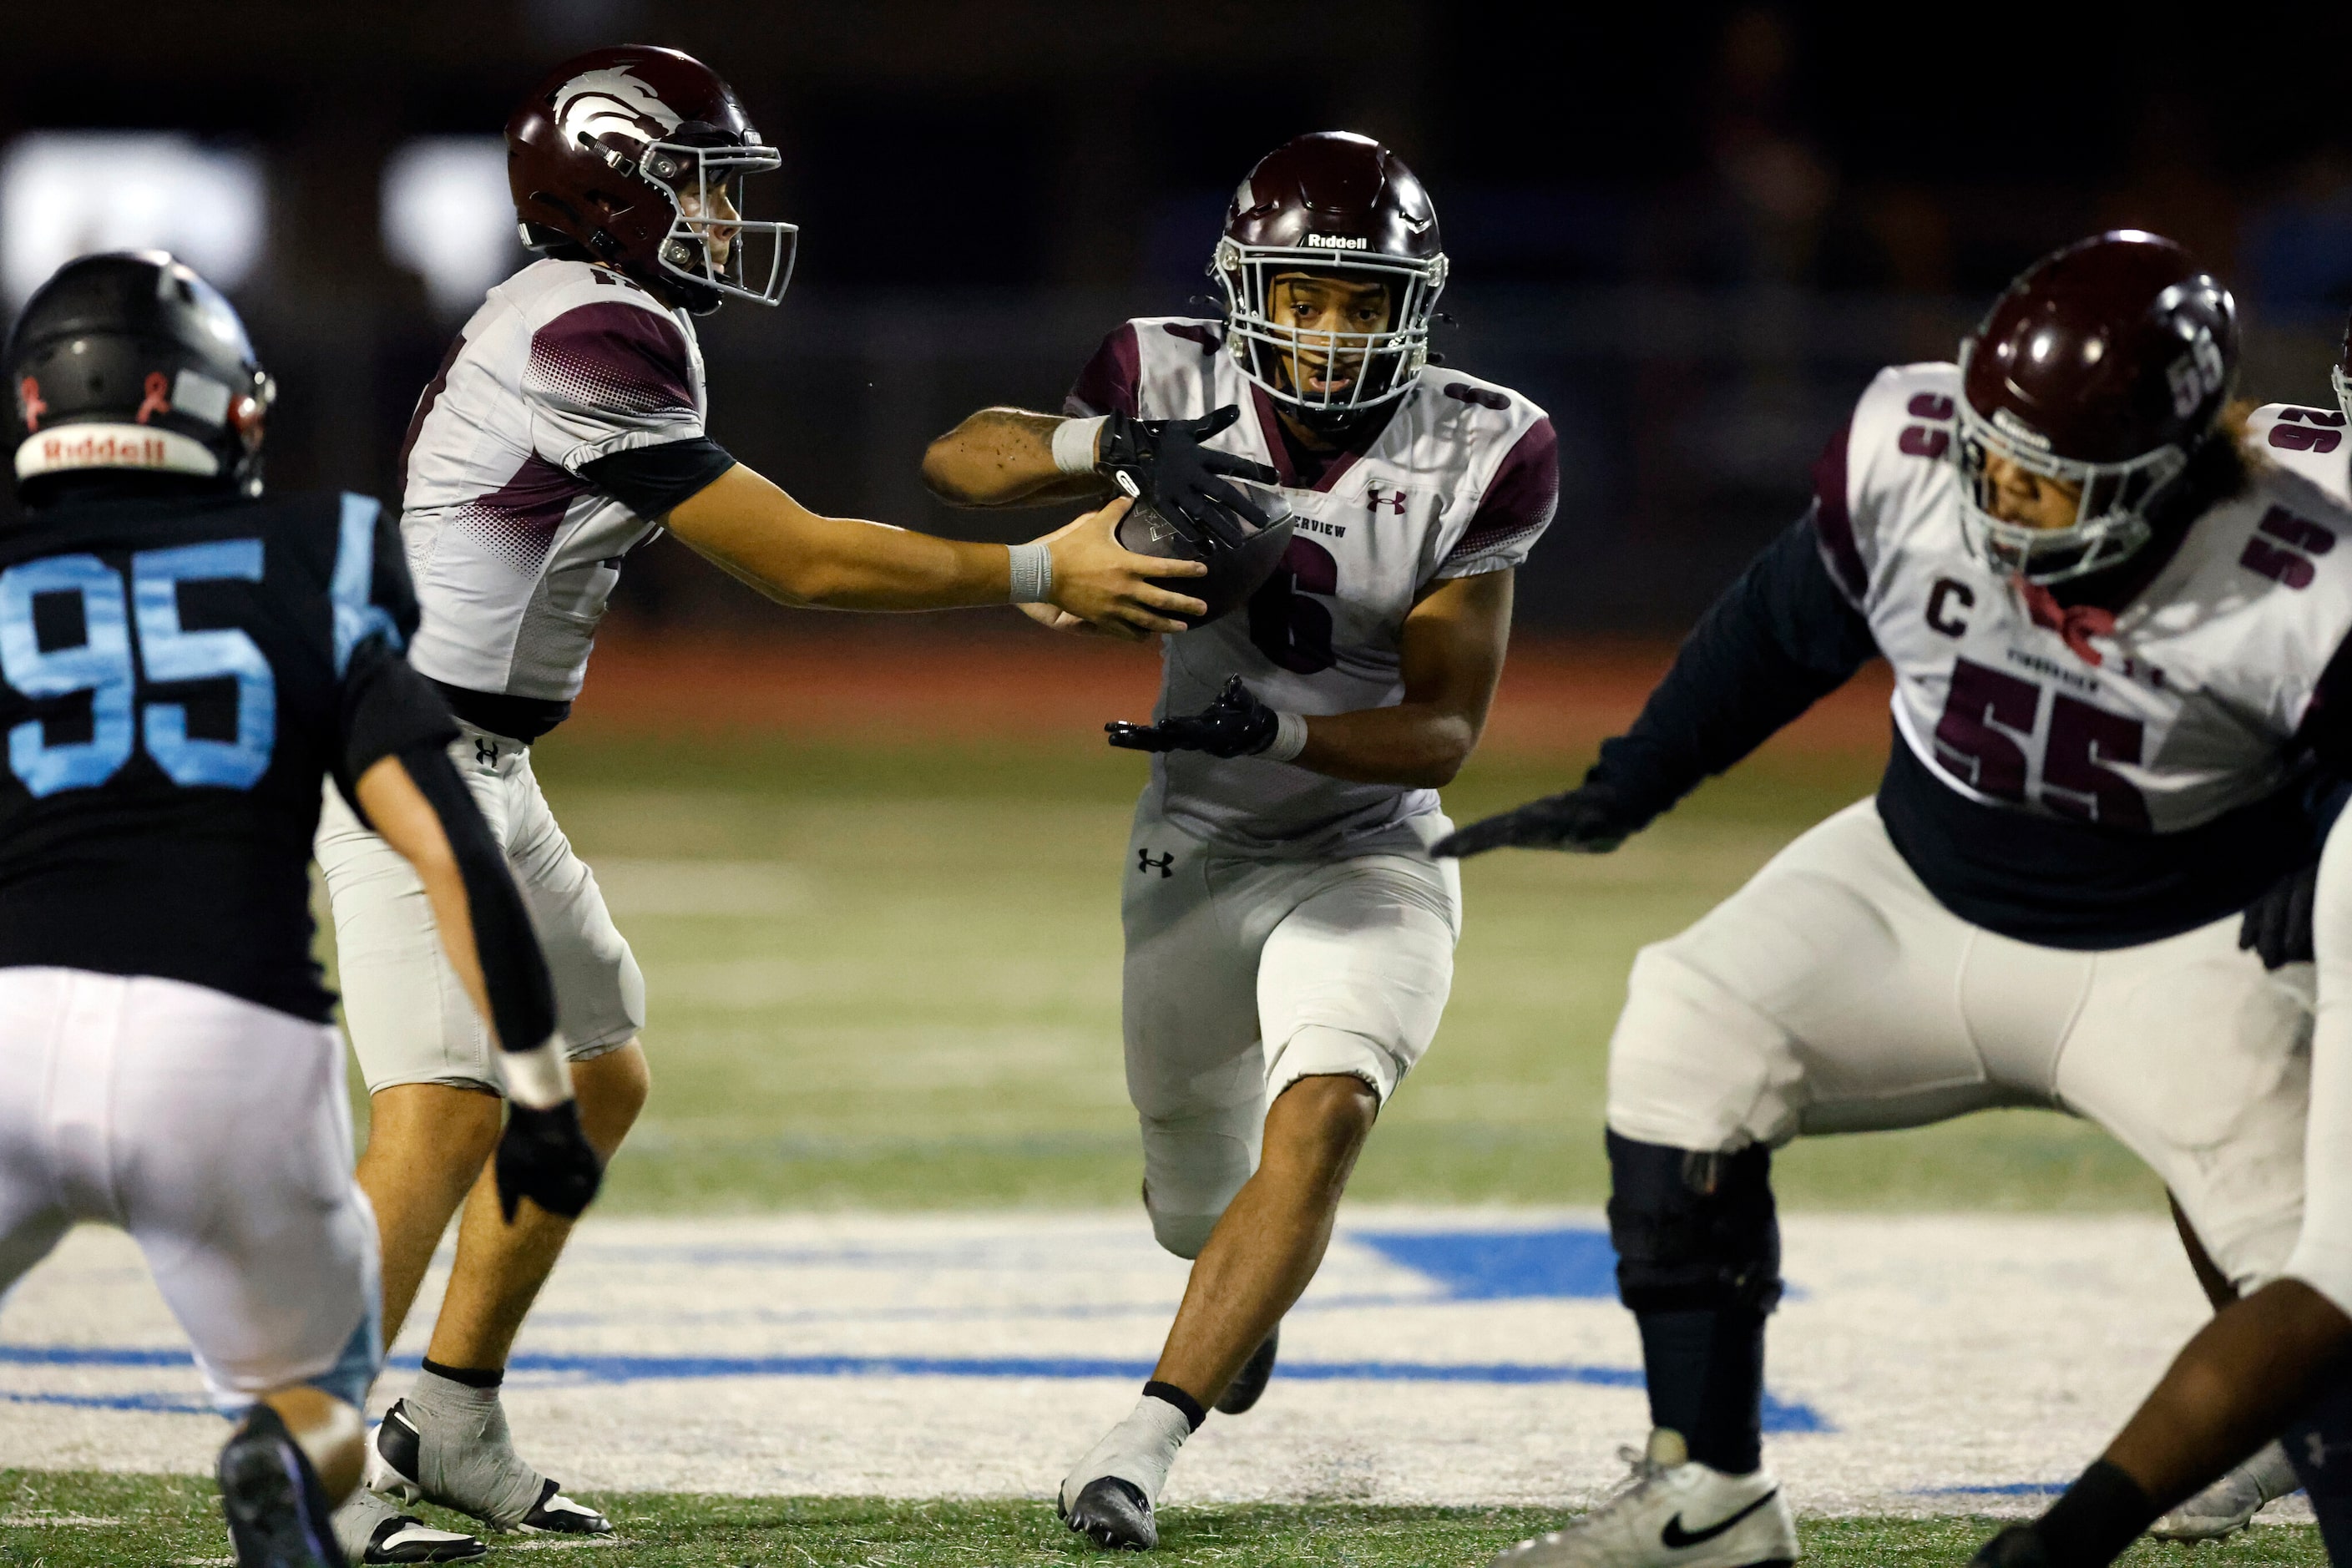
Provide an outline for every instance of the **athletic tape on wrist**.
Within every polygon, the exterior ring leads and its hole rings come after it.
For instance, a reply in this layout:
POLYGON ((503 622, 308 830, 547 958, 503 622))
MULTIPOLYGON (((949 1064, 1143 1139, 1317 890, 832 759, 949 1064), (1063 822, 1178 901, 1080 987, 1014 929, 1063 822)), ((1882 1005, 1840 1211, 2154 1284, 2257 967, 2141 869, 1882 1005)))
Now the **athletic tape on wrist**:
POLYGON ((534 1110, 547 1110, 573 1099, 571 1079, 560 1035, 552 1037, 537 1047, 525 1051, 502 1051, 499 1056, 501 1073, 508 1096, 514 1103, 534 1110))
POLYGON ((1063 474, 1091 475, 1097 470, 1097 447, 1098 434, 1107 420, 1107 416, 1066 419, 1055 428, 1052 439, 1052 454, 1056 469, 1063 474))
POLYGON ((1258 755, 1266 760, 1280 763, 1290 763, 1301 754, 1307 740, 1307 720, 1301 714, 1285 711, 1276 713, 1277 726, 1274 738, 1258 755))
POLYGON ((1042 542, 1010 545, 1010 601, 1014 604, 1044 603, 1047 600, 1053 582, 1053 569, 1049 547, 1042 542))

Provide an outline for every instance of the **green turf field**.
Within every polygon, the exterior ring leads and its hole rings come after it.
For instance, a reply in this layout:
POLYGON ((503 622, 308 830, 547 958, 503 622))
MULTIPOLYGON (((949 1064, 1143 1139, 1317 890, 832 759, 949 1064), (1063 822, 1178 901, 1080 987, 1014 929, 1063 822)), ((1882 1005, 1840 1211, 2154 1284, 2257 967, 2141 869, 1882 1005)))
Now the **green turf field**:
MULTIPOLYGON (((639 1493, 602 1499, 623 1535, 616 1547, 589 1548, 594 1559, 654 1568, 716 1568, 741 1564, 868 1565, 872 1568, 1008 1568, 1107 1560, 1034 1502, 905 1503, 856 1499, 740 1499, 639 1493)), ((1534 1510, 1407 1509, 1328 1504, 1174 1509, 1163 1516, 1163 1545, 1151 1563, 1235 1568, 1309 1563, 1349 1568, 1428 1568, 1473 1563, 1550 1522, 1534 1510)), ((226 1545, 210 1485, 192 1479, 0 1471, 0 1563, 63 1568, 225 1561, 226 1545)), ((1822 1568, 1881 1568, 1887 1563, 1961 1564, 1995 1529, 1991 1521, 1960 1518, 1928 1521, 1823 1520, 1804 1526, 1805 1561, 1822 1568)), ((2321 1568, 2326 1560, 2310 1526, 2264 1527, 2193 1560, 2241 1568, 2321 1568)), ((2189 1563, 2192 1549, 2143 1542, 2120 1561, 2129 1568, 2189 1563)), ((543 1536, 519 1544, 554 1544, 543 1536)))
MULTIPOLYGON (((789 743, 771 739, 620 740, 582 729, 557 735, 536 753, 552 807, 600 875, 647 974, 655 1097, 605 1188, 609 1211, 705 1212, 786 1207, 1088 1206, 1131 1204, 1140 1166, 1118 1067, 1117 887, 1140 762, 1080 742, 995 749, 789 743)), ((1634 950, 1701 914, 1801 828, 1872 787, 1875 758, 1767 753, 1613 857, 1491 856, 1466 868, 1467 921, 1454 996, 1438 1044, 1383 1119, 1352 1187, 1362 1200, 1594 1205, 1604 1198, 1601 1094, 1607 1038, 1634 950)), ((601 1495, 627 1538, 615 1560, 649 1564, 1041 1564, 1092 1555, 1036 1501, 919 1504, 859 1500, 601 1495)), ((2158 1187, 2102 1133, 2053 1114, 2007 1111, 1915 1133, 1811 1141, 1780 1157, 1783 1202, 1821 1208, 2145 1208, 2161 1205, 2158 1187)), ((1467 1564, 1552 1521, 1525 1510, 1384 1509, 1332 1503, 1171 1510, 1161 1561, 1182 1563, 1467 1564)), ((192 1479, 17 1473, 0 1478, 0 1563, 71 1564, 218 1559, 225 1547, 207 1484, 192 1479)), ((1806 1551, 1819 1563, 1963 1563, 1990 1528, 1981 1520, 1808 1521, 1806 1551)), ((1480 761, 1446 797, 1459 821, 1559 786, 1581 771, 1583 759, 1480 761)), ((2275 1527, 2230 1547, 2231 1564, 2323 1562, 2311 1530, 2275 1527)), ((2177 1549, 2141 1546, 2131 1563, 2181 1562, 2177 1549)))
MULTIPOLYGON (((1117 883, 1140 760, 1078 742, 994 751, 792 745, 766 740, 620 742, 561 732, 539 750, 539 768, 555 811, 599 873, 647 974, 655 1089, 648 1114, 614 1167, 606 1201, 614 1211, 826 1205, 1094 1205, 1130 1201, 1140 1167, 1118 1067, 1117 883)), ((1617 855, 1597 859, 1506 852, 1466 867, 1466 924, 1452 1004, 1433 1052, 1384 1117, 1352 1187, 1367 1201, 1594 1205, 1603 1198, 1601 1093, 1606 1042, 1633 952, 1702 913, 1800 829, 1872 786, 1872 758, 1766 755, 1713 786, 1617 855)), ((1924 1132, 1809 1141, 1780 1157, 1782 1199, 1795 1205, 2000 1208, 2155 1205, 2161 1194, 2129 1157, 2095 1131, 2045 1112, 1989 1114, 1924 1132)), ((1475 763, 1446 797, 1459 821, 1560 785, 1581 761, 1475 763)))

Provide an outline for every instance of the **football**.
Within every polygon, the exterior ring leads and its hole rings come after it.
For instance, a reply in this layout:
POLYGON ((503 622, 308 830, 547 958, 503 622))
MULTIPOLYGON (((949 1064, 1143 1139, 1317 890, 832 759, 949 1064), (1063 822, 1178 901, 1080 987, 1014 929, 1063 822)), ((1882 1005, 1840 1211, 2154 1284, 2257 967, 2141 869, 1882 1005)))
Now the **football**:
MULTIPOLYGON (((1115 535, 1121 545, 1136 553, 1167 559, 1206 559, 1211 569, 1206 577, 1159 579, 1163 585, 1206 602, 1206 613, 1198 616, 1174 616, 1193 629, 1216 620, 1240 606, 1270 577, 1286 552, 1296 521, 1287 512, 1274 516, 1267 527, 1251 529, 1250 535, 1238 549, 1201 552, 1182 531, 1139 499, 1116 526, 1115 535)), ((1252 487, 1262 501, 1272 500, 1269 492, 1252 487)))

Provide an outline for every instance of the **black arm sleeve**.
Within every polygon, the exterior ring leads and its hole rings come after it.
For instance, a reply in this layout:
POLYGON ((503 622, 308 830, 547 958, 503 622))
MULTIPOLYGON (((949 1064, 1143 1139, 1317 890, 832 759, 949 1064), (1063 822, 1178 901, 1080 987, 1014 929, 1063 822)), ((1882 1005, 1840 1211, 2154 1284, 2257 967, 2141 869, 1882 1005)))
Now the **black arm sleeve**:
POLYGON ((383 638, 373 636, 354 648, 342 680, 342 749, 333 770, 337 786, 361 821, 368 820, 357 798, 356 782, 375 762, 421 745, 444 746, 457 737, 458 730, 442 696, 383 638))
POLYGON ((476 947, 483 973, 494 1027, 504 1050, 530 1050, 543 1044, 556 1028, 551 973, 502 852, 462 781, 441 746, 426 742, 398 752, 399 761, 436 814, 450 845, 466 891, 476 947))
POLYGON ((1635 826, 1649 822, 1708 777, 1731 766, 1818 700, 1847 680, 1876 650, 1868 625, 1829 574, 1810 514, 1769 543, 1698 622, 1629 731, 1605 742, 1584 784, 1612 795, 1635 826))
POLYGON ((736 460, 723 447, 703 437, 614 452, 583 465, 580 475, 640 518, 650 521, 665 517, 672 509, 699 492, 736 465, 736 460))

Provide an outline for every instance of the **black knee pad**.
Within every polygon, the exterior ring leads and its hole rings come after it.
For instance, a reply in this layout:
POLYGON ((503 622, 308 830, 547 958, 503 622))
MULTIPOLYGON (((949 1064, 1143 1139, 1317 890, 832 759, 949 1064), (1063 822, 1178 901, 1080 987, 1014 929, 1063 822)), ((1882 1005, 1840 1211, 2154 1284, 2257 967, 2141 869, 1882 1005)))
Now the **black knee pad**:
POLYGON ((1759 1314, 1770 1313, 1782 1295, 1777 1213, 1769 1183, 1770 1151, 1760 1143, 1731 1154, 1670 1148, 1625 1139, 1612 1131, 1606 1133, 1613 1191, 1607 1211, 1612 1242, 1618 1254, 1617 1277, 1622 1301, 1636 1312, 1741 1309, 1759 1314))

